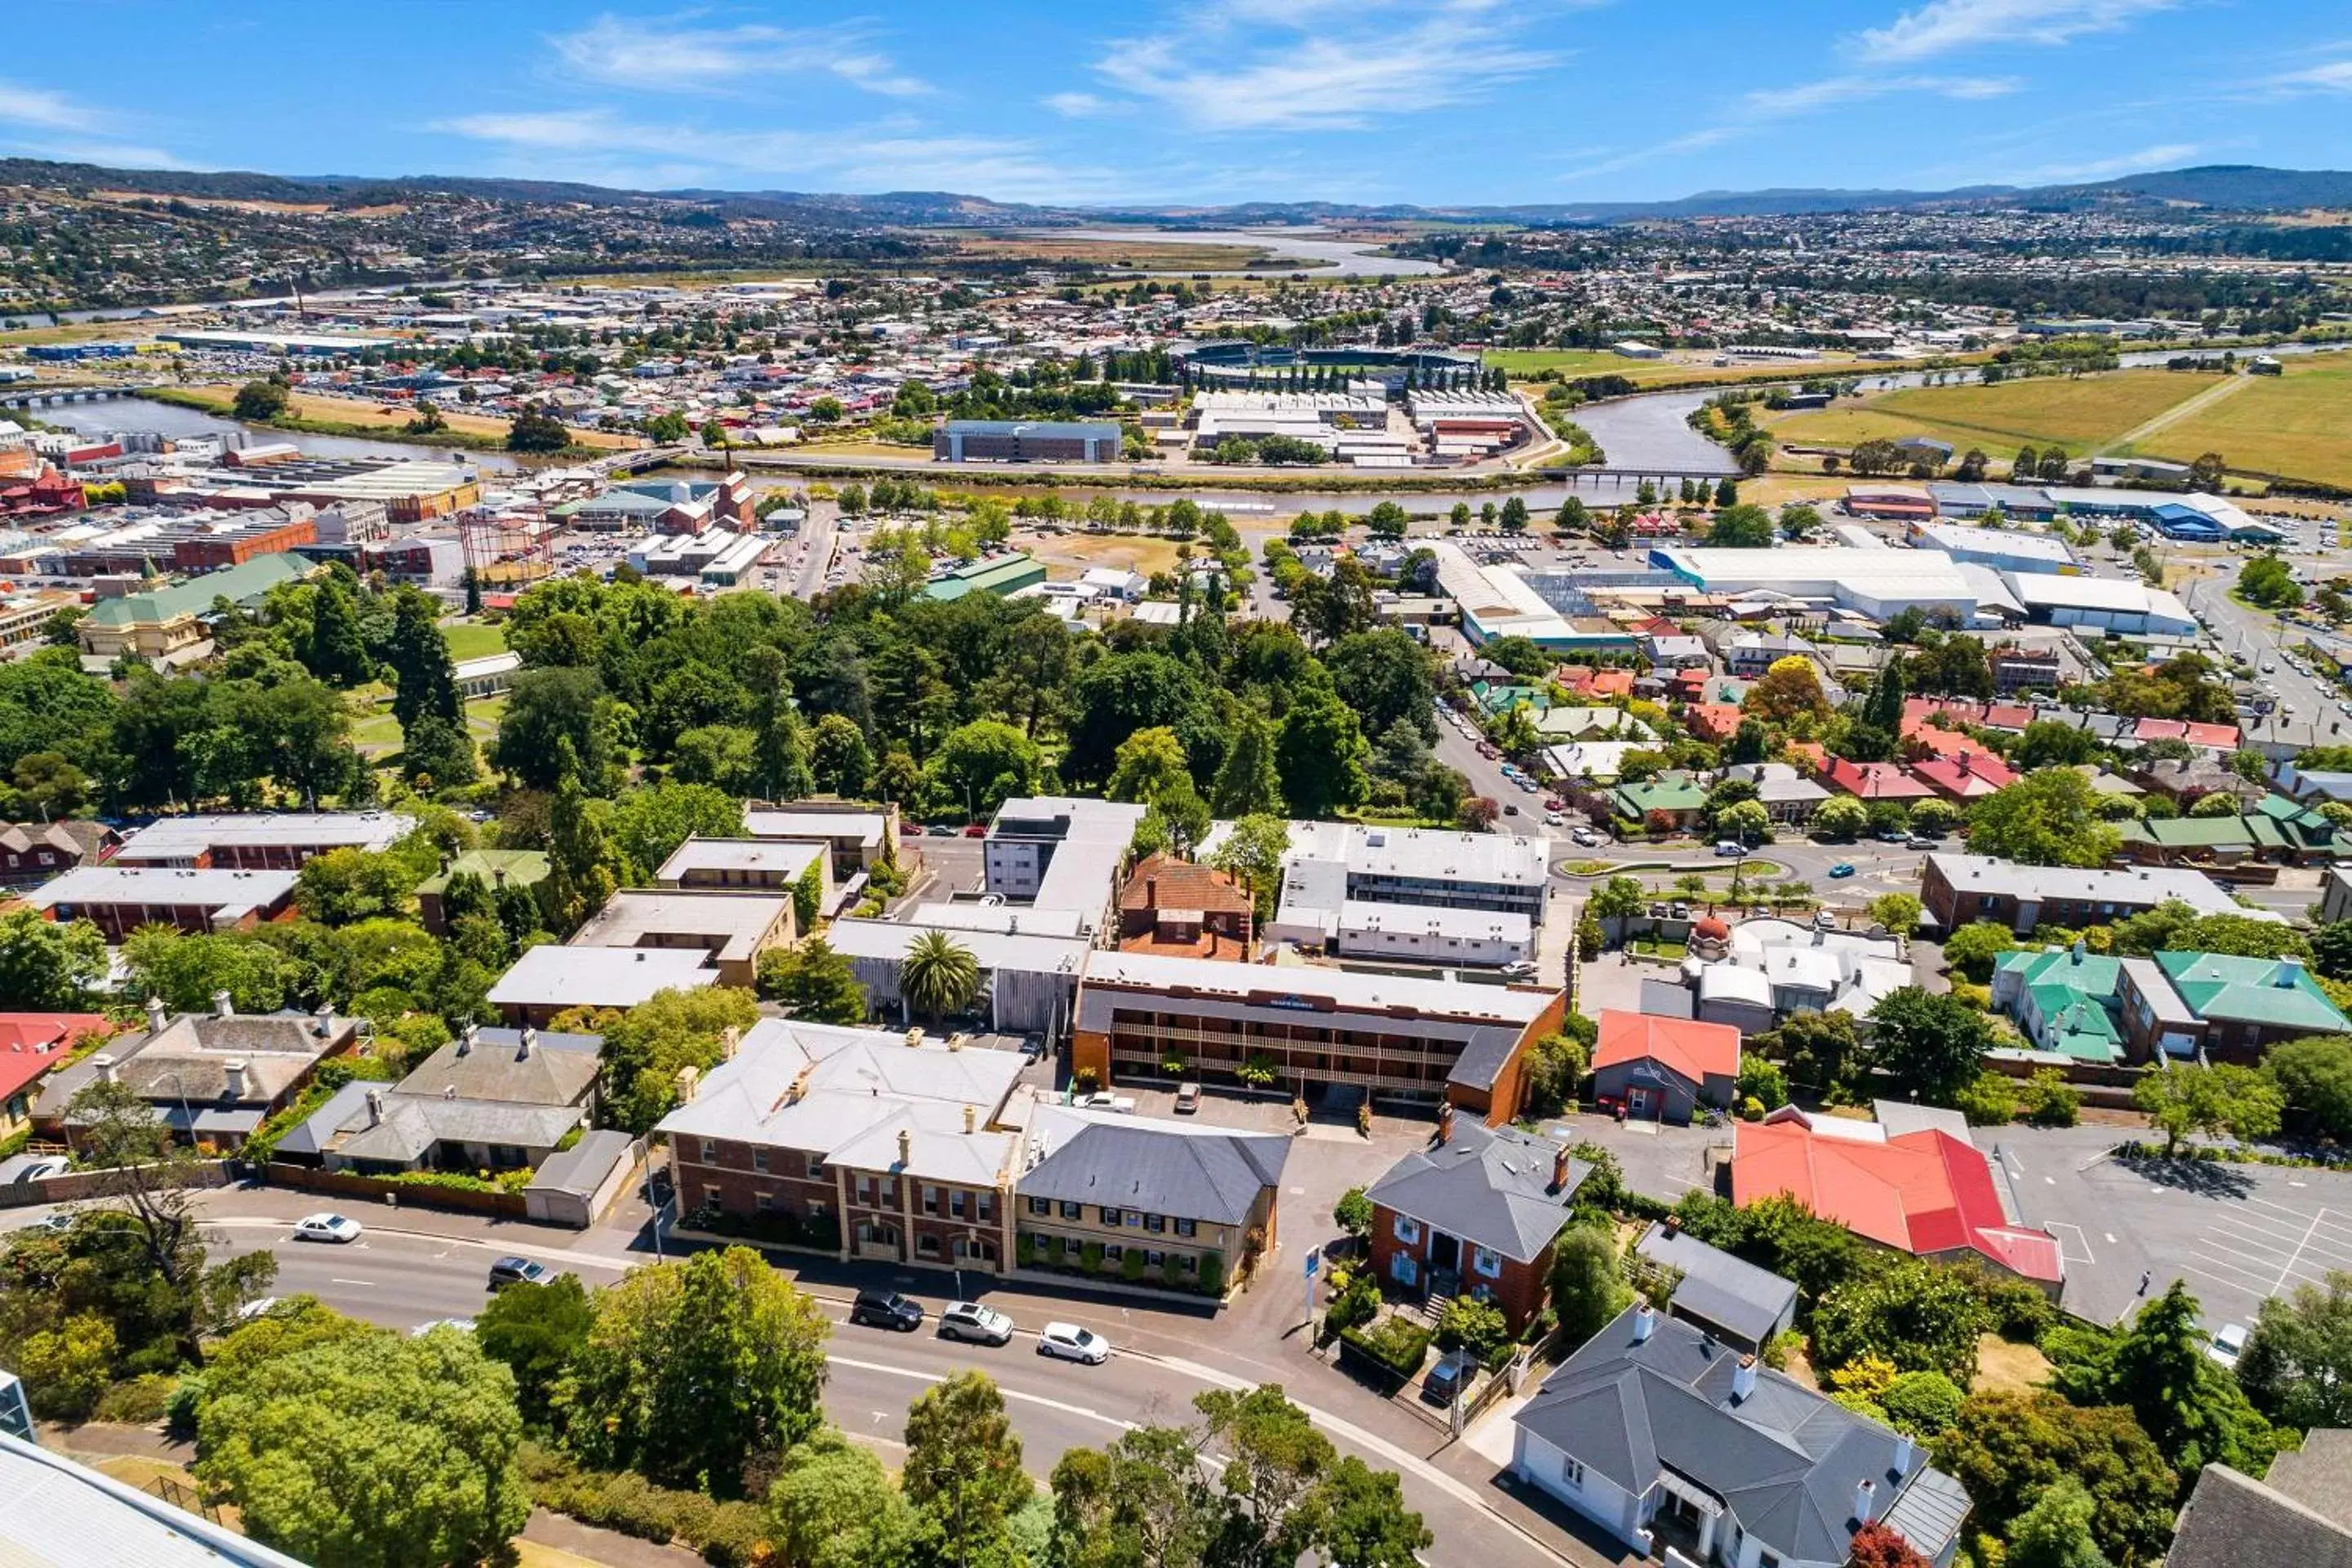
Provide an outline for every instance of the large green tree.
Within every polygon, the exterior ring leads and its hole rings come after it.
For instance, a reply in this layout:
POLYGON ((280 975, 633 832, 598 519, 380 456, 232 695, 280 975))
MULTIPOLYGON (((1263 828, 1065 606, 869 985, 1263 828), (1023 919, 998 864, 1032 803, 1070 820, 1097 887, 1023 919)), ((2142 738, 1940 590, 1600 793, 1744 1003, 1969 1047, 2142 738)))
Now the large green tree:
POLYGON ((2092 1531, 2101 1550, 2115 1561, 2154 1562, 2170 1536, 2176 1506, 2177 1479, 2163 1455, 2126 1407, 2078 1407, 2054 1394, 2000 1392, 1976 1394, 1967 1403, 1955 1427, 1936 1447, 1939 1465, 1959 1480, 1972 1500, 1976 1527, 1999 1538, 2059 1479, 2069 1477, 2084 1487, 2093 1500, 2092 1531))
POLYGON ((1299 816, 1320 819, 1363 800, 1370 785, 1364 768, 1370 752, 1356 713, 1340 699, 1328 676, 1304 683, 1281 723, 1277 746, 1277 766, 1289 808, 1299 816))
POLYGON ((2282 1115, 2282 1097, 2276 1085, 2258 1069, 2226 1064, 2212 1066, 2174 1064, 2165 1070, 2145 1073, 2134 1087, 2133 1101, 2164 1137, 2166 1156, 2176 1153, 2181 1142, 2193 1134, 2228 1134, 2248 1141, 2265 1139, 2277 1131, 2282 1115))
POLYGON ((768 1496, 770 1528, 782 1563, 795 1568, 903 1568, 915 1559, 918 1526, 899 1489, 871 1449, 851 1442, 835 1428, 826 1427, 788 1451, 768 1496))
POLYGON ((544 1284, 514 1283, 493 1296, 475 1318, 476 1339, 485 1355, 509 1368, 515 1380, 518 1405, 526 1421, 536 1427, 547 1426, 552 1418, 554 1391, 585 1343, 596 1314, 587 1291, 577 1275, 567 1272, 544 1284))
POLYGON ((1870 1054, 1873 1066, 1892 1079, 1895 1087, 1934 1104, 1949 1104, 1963 1089, 1976 1081, 1993 1039, 1986 1016, 1956 996, 1906 985, 1882 996, 1871 1010, 1872 1034, 1870 1054))
POLYGON ((0 1006, 27 1012, 74 1011, 85 1005, 93 988, 106 976, 109 962, 104 936, 93 924, 82 920, 52 921, 31 909, 20 908, 0 915, 0 1006))
POLYGON ((2094 868, 2105 865, 2113 856, 2121 837, 2100 815, 2098 796, 2086 777, 2070 768, 2053 767, 2032 773, 1978 801, 1969 810, 1969 851, 2027 865, 2094 868))
POLYGON ((926 1390, 910 1406, 905 1434, 907 1455, 902 1469, 906 1497, 924 1522, 942 1561, 957 1563, 996 1561, 1007 1554, 1009 1521, 1031 1494, 1032 1485, 1023 1468, 1021 1440, 1013 1431, 1002 1393, 985 1373, 968 1369, 926 1390))
POLYGON ((923 1015, 935 1027, 947 1016, 971 1007, 978 993, 982 972, 971 951, 946 931, 926 931, 911 942, 900 964, 899 987, 908 1007, 923 1015))
POLYGON ((2303 1429, 2352 1426, 2352 1274, 2330 1270, 2324 1284, 2297 1284, 2290 1295, 2265 1300, 2236 1370, 2238 1381, 2256 1407, 2281 1426, 2303 1429))

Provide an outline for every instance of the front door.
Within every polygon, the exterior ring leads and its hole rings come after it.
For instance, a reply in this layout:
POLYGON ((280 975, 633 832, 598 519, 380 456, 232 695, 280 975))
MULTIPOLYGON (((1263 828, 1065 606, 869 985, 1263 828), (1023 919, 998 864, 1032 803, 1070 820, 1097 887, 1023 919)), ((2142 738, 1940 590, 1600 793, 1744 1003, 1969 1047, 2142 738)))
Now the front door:
POLYGON ((1633 1086, 1628 1088, 1627 1107, 1629 1116, 1652 1116, 1653 1091, 1647 1088, 1633 1086))
POLYGON ((1428 1259, 1431 1267, 1435 1269, 1458 1270, 1460 1264, 1460 1244, 1458 1238, 1449 1234, 1432 1232, 1428 1252, 1428 1259))

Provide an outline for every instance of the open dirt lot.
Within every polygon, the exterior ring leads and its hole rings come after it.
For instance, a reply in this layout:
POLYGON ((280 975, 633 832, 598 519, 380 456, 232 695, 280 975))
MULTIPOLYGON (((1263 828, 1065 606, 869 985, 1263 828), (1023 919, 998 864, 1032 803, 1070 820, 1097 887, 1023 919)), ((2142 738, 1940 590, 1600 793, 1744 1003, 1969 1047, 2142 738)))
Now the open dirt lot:
POLYGON ((2158 370, 2131 370, 2074 378, 2042 377, 1996 384, 1906 388, 1842 402, 1829 409, 1766 416, 1773 437, 1786 443, 1848 447, 1866 440, 1919 435, 1950 441, 1959 452, 1978 446, 2003 464, 2021 444, 2063 446, 2071 456, 2096 450, 2179 402, 2211 387, 2213 378, 2158 370))
MULTIPOLYGON (((381 405, 348 398, 294 392, 289 397, 289 412, 297 418, 342 424, 363 429, 401 430, 414 416, 414 408, 405 405, 381 405)), ((507 419, 464 413, 454 408, 442 411, 450 430, 503 439, 509 425, 507 419)), ((644 444, 635 437, 574 428, 572 433, 576 443, 585 447, 624 449, 644 444)), ((226 385, 205 385, 183 389, 219 411, 226 412, 235 402, 236 388, 226 385)))
POLYGON ((1018 548, 1029 551, 1047 565, 1050 577, 1075 578, 1089 569, 1103 567, 1137 571, 1148 575, 1176 569, 1178 543, 1163 538, 1122 535, 1016 534, 1012 542, 1018 548))

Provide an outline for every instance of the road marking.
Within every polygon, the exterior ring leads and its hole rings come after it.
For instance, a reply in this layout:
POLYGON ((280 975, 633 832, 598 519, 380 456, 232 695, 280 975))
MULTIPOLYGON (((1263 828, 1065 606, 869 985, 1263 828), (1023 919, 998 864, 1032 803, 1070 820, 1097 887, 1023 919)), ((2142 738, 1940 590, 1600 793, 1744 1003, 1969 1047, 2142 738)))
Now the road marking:
POLYGON ((2077 1261, 2089 1266, 2096 1266, 2096 1258, 2087 1242, 2087 1235, 2080 1226, 2066 1222, 2051 1221, 2046 1224, 2046 1228, 2054 1232, 2062 1228, 2074 1230, 2081 1246, 2083 1256, 2078 1258, 2070 1258, 2065 1252, 2062 1237, 2062 1261, 2077 1261))
POLYGON ((371 1289, 375 1288, 375 1283, 372 1280, 331 1277, 331 1283, 371 1289))
POLYGON ((2315 1234, 2326 1213, 2324 1208, 2313 1216, 2310 1227, 2302 1241, 2298 1243, 2286 1266, 2282 1270, 2277 1282, 2273 1286, 2270 1295, 2275 1296, 2284 1286, 2313 1234, 2315 1234))
POLYGON ((2109 1245, 2116 1245, 2116 1238, 2113 1233, 2103 1233, 2104 1238, 2109 1245))
MULTIPOLYGON (((1137 1425, 1098 1411, 1000 1384, 999 1391, 1004 1397, 1100 1423, 1125 1431, 1137 1429, 1137 1425)), ((860 1370, 916 1380, 933 1384, 945 1384, 946 1375, 828 1354, 828 1363, 860 1370)))

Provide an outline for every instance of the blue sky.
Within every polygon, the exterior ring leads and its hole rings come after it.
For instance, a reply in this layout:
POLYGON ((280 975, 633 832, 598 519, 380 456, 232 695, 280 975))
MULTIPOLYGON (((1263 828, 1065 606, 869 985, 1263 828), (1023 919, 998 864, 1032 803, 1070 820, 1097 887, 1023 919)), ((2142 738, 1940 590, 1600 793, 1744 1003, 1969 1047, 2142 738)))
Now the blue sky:
POLYGON ((2338 0, 1141 0, 1127 5, 923 0, 856 12, 808 5, 726 4, 664 10, 506 0, 381 0, 365 5, 78 0, 18 11, 0 68, 0 152, 123 164, 364 174, 505 174, 640 186, 842 191, 942 189, 1027 201, 1220 203, 1255 199, 1449 204, 1670 198, 1705 189, 2051 183, 2208 162, 2335 168, 2352 164, 2352 12, 2338 0))

